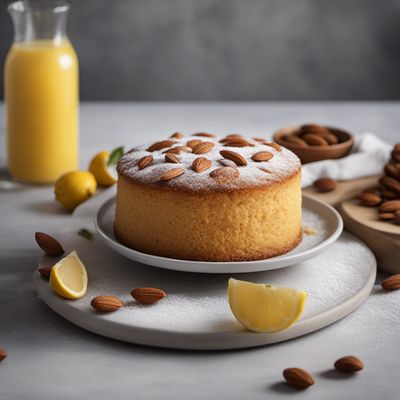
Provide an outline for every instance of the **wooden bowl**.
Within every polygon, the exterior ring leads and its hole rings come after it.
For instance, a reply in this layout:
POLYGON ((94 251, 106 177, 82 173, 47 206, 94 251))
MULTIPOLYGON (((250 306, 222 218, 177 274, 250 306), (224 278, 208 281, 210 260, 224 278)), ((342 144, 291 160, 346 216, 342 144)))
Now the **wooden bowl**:
POLYGON ((331 127, 325 127, 338 137, 339 143, 331 145, 319 146, 312 146, 304 147, 285 141, 283 137, 290 135, 295 135, 300 131, 300 126, 291 126, 279 130, 274 134, 273 138, 275 142, 287 148, 295 153, 300 159, 303 164, 327 159, 337 159, 342 158, 348 155, 354 143, 353 137, 349 132, 331 127))

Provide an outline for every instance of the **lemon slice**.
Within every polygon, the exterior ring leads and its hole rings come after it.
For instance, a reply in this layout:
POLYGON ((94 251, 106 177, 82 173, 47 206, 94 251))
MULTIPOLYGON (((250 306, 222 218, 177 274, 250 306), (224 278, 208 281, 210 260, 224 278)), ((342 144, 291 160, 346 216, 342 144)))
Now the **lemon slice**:
POLYGON ((60 296, 69 299, 78 299, 85 295, 87 288, 88 278, 86 268, 75 251, 73 251, 54 265, 51 271, 49 283, 53 290, 60 296))
POLYGON ((259 332, 276 332, 290 327, 299 317, 302 313, 307 296, 306 292, 284 287, 275 287, 271 285, 257 284, 238 280, 231 278, 228 285, 228 294, 230 307, 237 320, 246 328, 252 331, 259 332))
POLYGON ((108 162, 110 158, 110 152, 106 151, 101 151, 94 156, 91 161, 89 165, 89 171, 94 175, 96 180, 99 185, 107 187, 112 185, 116 183, 117 179, 116 170, 115 172, 115 167, 108 166, 108 162))

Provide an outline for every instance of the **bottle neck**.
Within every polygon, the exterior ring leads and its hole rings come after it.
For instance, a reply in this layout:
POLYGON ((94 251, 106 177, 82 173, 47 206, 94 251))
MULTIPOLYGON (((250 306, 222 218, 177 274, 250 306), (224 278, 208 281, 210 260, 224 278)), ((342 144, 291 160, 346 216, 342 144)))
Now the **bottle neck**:
POLYGON ((17 1, 12 3, 7 7, 12 19, 14 27, 14 42, 29 42, 39 40, 45 40, 52 41, 56 44, 61 42, 66 39, 66 24, 70 7, 68 2, 64 1, 34 0, 29 1, 17 1))

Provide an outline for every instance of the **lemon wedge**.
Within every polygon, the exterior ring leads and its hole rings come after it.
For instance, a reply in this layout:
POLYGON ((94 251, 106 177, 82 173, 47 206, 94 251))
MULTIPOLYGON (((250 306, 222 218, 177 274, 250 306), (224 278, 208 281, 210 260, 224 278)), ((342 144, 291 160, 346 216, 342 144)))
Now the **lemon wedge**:
POLYGON ((51 270, 49 283, 53 290, 60 296, 69 299, 78 299, 85 295, 87 288, 88 278, 86 269, 75 250, 54 265, 51 270))
POLYGON ((107 187, 116 183, 117 179, 116 178, 116 174, 115 167, 110 167, 108 164, 110 157, 110 151, 101 151, 94 156, 90 162, 89 166, 89 170, 94 176, 97 182, 101 186, 107 187))
POLYGON ((288 328, 299 318, 303 310, 307 295, 306 291, 297 291, 294 289, 269 285, 257 284, 238 280, 231 278, 228 285, 228 295, 230 308, 236 319, 246 328, 252 331, 273 333, 288 328))

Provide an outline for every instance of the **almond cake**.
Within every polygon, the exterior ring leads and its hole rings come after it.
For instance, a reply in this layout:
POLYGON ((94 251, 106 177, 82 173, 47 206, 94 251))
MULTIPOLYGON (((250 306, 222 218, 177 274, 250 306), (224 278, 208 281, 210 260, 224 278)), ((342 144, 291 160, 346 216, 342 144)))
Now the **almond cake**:
POLYGON ((207 133, 199 133, 189 136, 177 133, 169 138, 155 143, 136 146, 122 157, 117 167, 118 177, 114 231, 119 241, 130 248, 149 254, 179 259, 207 261, 240 261, 264 259, 283 254, 294 248, 302 238, 301 219, 301 164, 296 155, 287 149, 261 138, 250 138, 235 134, 222 137, 207 133))

